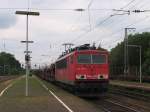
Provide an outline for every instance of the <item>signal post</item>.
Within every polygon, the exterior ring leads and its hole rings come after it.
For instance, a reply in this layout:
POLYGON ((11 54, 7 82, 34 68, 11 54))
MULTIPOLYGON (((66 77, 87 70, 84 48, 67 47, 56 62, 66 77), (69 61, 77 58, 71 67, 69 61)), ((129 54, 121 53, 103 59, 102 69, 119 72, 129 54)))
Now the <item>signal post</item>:
POLYGON ((26 41, 21 41, 22 43, 26 43, 25 59, 26 68, 25 66, 26 70, 26 87, 25 96, 28 96, 28 78, 30 71, 30 57, 29 53, 31 53, 31 51, 29 51, 29 46, 28 48, 29 43, 33 43, 33 41, 29 41, 28 36, 28 26, 29 16, 38 16, 41 14, 38 12, 24 11, 16 11, 16 14, 22 15, 26 15, 27 16, 26 23, 26 41))

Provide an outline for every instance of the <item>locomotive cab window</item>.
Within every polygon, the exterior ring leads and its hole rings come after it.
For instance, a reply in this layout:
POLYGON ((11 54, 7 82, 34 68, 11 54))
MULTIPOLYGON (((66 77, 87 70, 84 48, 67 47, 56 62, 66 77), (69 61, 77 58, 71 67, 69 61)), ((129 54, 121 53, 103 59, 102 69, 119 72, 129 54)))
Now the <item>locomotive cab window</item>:
POLYGON ((79 54, 77 58, 79 64, 91 64, 91 55, 89 54, 79 54))
POLYGON ((106 62, 106 56, 105 55, 95 54, 79 54, 77 58, 78 63, 81 64, 105 64, 106 62))
POLYGON ((92 60, 93 64, 105 64, 106 62, 106 56, 104 55, 92 55, 92 60))

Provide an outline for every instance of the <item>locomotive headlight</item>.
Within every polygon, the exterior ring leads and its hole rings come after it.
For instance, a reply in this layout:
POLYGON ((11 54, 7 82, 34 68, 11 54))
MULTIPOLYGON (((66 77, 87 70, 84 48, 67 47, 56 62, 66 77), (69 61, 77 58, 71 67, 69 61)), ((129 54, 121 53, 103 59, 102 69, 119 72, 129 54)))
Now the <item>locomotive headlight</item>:
POLYGON ((108 79, 108 74, 99 74, 98 77, 98 79, 108 79))
POLYGON ((98 79, 104 79, 103 74, 99 74, 98 77, 98 79))
POLYGON ((86 75, 84 74, 76 74, 76 79, 86 79, 86 75))

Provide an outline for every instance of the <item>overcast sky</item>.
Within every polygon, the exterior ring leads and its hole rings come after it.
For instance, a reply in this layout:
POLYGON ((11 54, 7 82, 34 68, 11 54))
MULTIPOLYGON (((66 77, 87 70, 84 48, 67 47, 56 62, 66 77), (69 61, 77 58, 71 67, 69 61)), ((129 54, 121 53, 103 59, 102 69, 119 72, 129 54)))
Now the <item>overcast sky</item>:
POLYGON ((28 6, 32 11, 40 11, 40 16, 33 17, 29 16, 29 39, 34 41, 34 43, 29 45, 32 52, 31 57, 32 55, 32 64, 47 64, 56 59, 61 53, 65 49, 61 44, 70 42, 76 45, 75 46, 87 43, 91 43, 96 42, 97 47, 99 44, 103 47, 109 50, 114 47, 117 43, 122 41, 124 37, 124 27, 135 27, 137 31, 133 33, 149 31, 150 27, 150 12, 140 13, 136 14, 132 12, 130 15, 124 14, 126 15, 118 15, 110 17, 110 15, 119 13, 121 14, 127 12, 117 12, 112 10, 114 9, 133 10, 137 9, 144 10, 149 10, 150 4, 150 0, 0 0, 0 39, 1 43, 0 44, 0 51, 4 51, 8 52, 13 53, 18 60, 22 63, 24 63, 24 55, 25 45, 19 42, 22 40, 25 40, 26 34, 26 16, 19 15, 15 15, 15 10, 27 10, 28 6), (86 9, 83 11, 76 11, 73 9, 77 9, 80 8, 86 9), (88 13, 88 5, 90 10, 88 13), (90 21, 88 20, 90 15, 90 21), (41 56, 46 55, 48 56, 41 56))

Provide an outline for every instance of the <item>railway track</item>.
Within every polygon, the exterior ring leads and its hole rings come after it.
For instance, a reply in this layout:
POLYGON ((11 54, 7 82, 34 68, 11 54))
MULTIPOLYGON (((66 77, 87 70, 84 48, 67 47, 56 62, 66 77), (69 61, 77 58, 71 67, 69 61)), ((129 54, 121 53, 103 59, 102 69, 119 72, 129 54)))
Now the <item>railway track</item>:
POLYGON ((95 104, 101 108, 104 112, 143 112, 145 111, 140 111, 134 108, 124 105, 119 102, 108 99, 100 101, 94 101, 94 105, 95 104))
POLYGON ((95 99, 91 100, 91 99, 87 101, 91 101, 94 104, 100 108, 105 112, 150 112, 150 102, 148 97, 142 94, 138 93, 135 92, 131 93, 127 91, 121 90, 114 90, 116 91, 111 92, 113 91, 107 93, 107 95, 104 95, 106 96, 99 99, 100 100, 95 99))
POLYGON ((141 93, 140 92, 138 93, 134 91, 128 90, 130 91, 118 89, 109 89, 109 93, 111 94, 115 94, 128 97, 131 98, 139 100, 142 100, 146 102, 150 102, 150 95, 149 95, 146 93, 145 92, 141 93))
POLYGON ((0 83, 5 81, 13 79, 19 77, 17 76, 0 76, 0 83))

